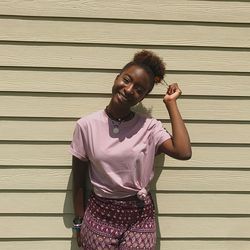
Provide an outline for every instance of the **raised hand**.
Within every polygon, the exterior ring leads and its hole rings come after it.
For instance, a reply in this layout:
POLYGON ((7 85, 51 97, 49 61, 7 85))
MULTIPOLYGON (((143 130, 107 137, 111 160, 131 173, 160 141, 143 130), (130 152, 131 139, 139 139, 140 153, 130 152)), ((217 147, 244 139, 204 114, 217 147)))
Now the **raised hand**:
POLYGON ((169 85, 166 93, 163 99, 163 101, 166 105, 168 102, 175 101, 176 101, 182 93, 182 92, 177 83, 172 83, 174 84, 169 85))

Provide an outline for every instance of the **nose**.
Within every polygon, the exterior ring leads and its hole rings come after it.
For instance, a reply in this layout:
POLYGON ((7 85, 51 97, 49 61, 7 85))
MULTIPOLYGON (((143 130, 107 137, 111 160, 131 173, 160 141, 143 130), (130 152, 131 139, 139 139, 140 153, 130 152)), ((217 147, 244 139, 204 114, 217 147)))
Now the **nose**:
POLYGON ((133 84, 128 84, 124 89, 125 94, 128 95, 133 95, 133 84))

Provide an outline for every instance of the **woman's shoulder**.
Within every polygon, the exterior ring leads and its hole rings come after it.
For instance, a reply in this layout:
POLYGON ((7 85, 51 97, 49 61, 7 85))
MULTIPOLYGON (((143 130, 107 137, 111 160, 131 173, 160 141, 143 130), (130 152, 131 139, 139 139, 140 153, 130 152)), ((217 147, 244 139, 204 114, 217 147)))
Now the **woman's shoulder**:
POLYGON ((75 122, 81 126, 83 126, 90 123, 95 122, 98 120, 102 119, 103 113, 105 111, 101 110, 100 110, 93 112, 80 117, 80 118, 75 122))

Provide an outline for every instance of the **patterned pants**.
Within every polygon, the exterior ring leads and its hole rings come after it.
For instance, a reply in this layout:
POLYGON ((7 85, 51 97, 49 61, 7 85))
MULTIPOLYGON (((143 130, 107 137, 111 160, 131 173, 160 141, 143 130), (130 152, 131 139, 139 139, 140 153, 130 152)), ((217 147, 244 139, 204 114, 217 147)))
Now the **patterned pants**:
POLYGON ((81 237, 83 244, 81 249, 88 250, 112 250, 141 249, 154 250, 156 247, 156 233, 155 210, 153 201, 150 192, 146 197, 145 201, 141 201, 135 196, 122 199, 109 199, 100 197, 92 193, 89 198, 88 205, 85 212, 83 224, 81 230, 81 237))

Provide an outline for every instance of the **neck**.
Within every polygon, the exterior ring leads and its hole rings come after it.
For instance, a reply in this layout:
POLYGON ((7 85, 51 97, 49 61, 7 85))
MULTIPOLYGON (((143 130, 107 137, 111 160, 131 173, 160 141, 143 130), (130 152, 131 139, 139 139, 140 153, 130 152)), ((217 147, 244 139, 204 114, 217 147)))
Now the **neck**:
POLYGON ((118 107, 120 108, 115 107, 111 102, 106 108, 107 109, 105 109, 107 113, 110 117, 111 118, 115 119, 116 120, 129 120, 133 118, 133 114, 134 114, 130 109, 126 108, 118 107))

